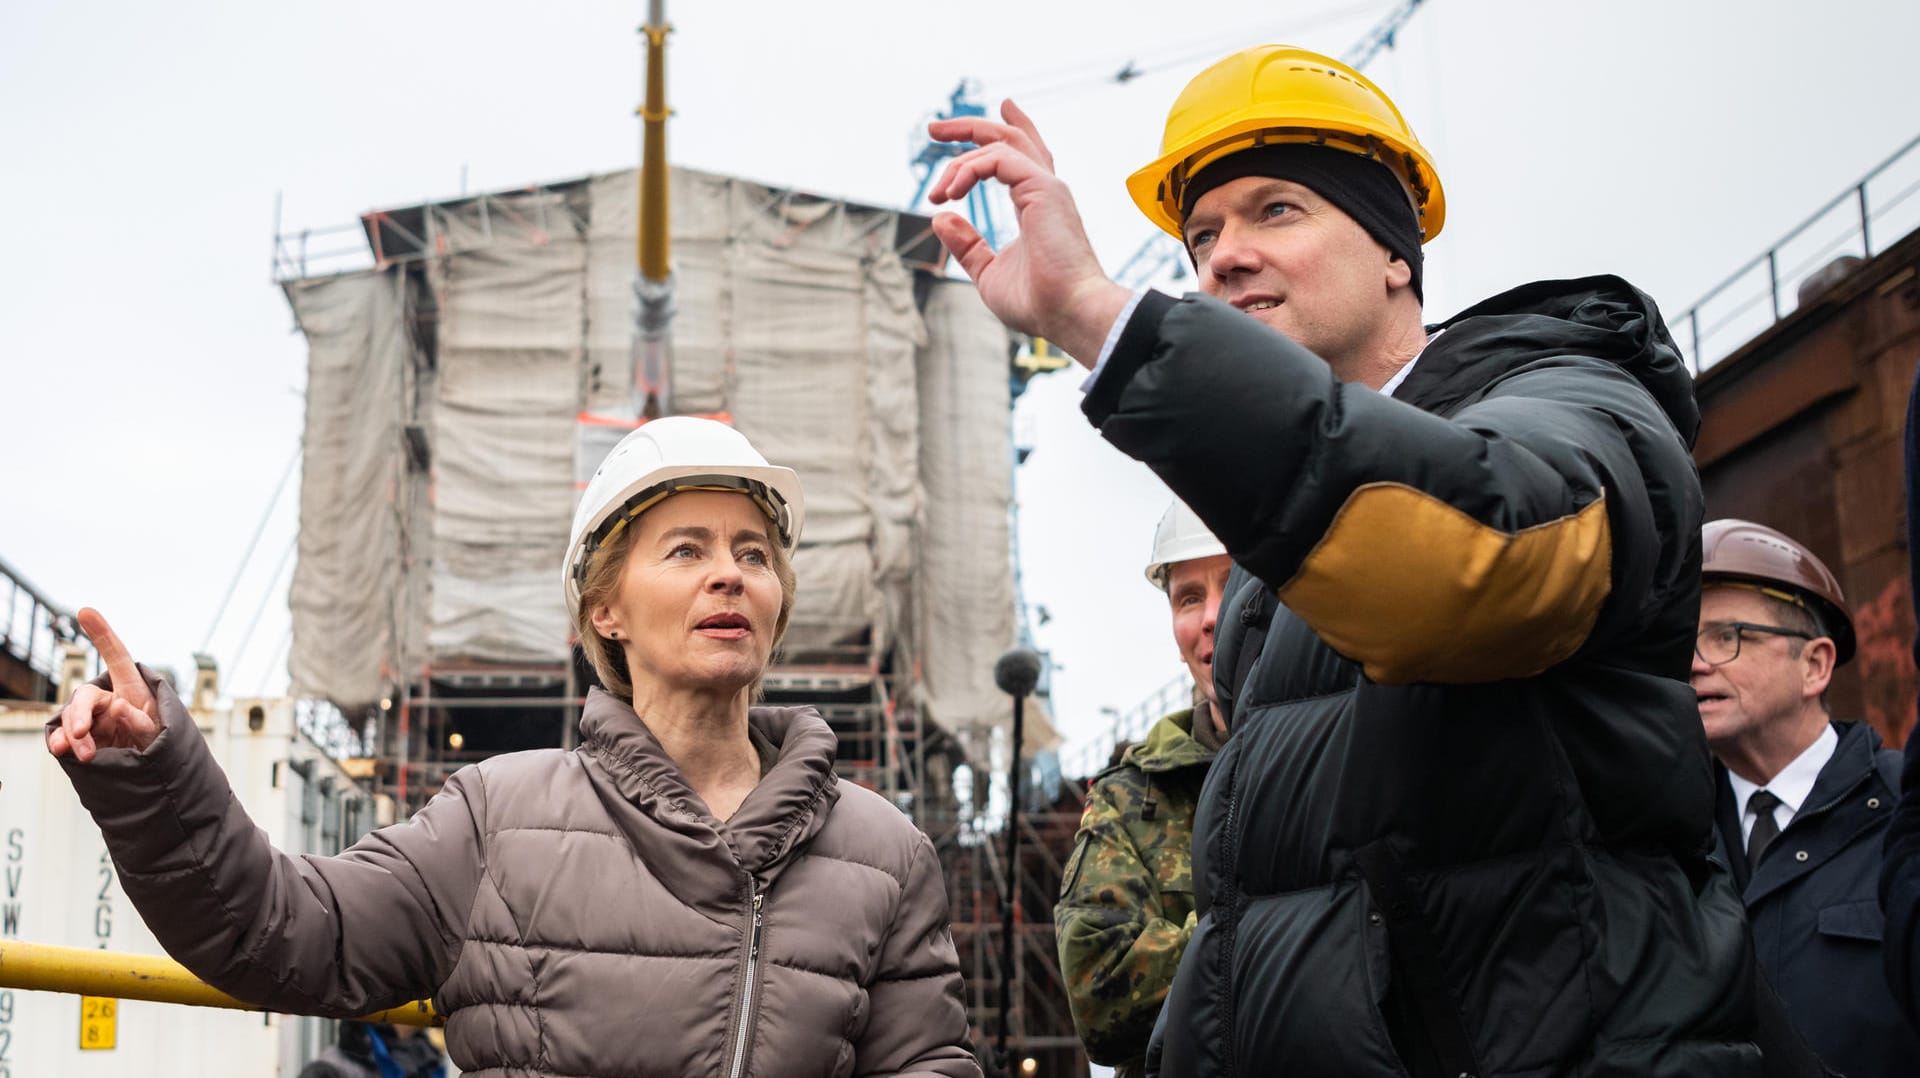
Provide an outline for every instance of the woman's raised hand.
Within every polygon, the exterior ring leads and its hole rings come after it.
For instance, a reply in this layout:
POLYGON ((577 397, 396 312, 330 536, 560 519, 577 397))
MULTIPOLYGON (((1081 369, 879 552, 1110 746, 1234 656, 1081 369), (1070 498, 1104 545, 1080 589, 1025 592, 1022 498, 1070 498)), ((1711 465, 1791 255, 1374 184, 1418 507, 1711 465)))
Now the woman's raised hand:
POLYGON ((100 747, 144 749, 158 736, 157 702, 130 656, 103 616, 93 608, 83 608, 78 615, 80 627, 88 636, 109 673, 111 689, 102 689, 92 684, 82 685, 59 715, 59 725, 48 732, 48 750, 56 757, 70 754, 81 763, 91 762, 100 747))

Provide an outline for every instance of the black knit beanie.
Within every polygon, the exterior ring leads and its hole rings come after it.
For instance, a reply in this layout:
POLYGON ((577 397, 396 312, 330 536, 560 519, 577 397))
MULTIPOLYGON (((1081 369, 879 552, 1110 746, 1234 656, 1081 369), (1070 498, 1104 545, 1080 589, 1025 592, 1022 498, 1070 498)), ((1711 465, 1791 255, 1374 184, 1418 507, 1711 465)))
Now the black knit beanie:
POLYGON ((1424 301, 1420 228, 1408 192, 1397 175, 1380 162, 1355 153, 1308 143, 1284 143, 1252 148, 1229 155, 1207 165, 1189 181, 1182 199, 1182 219, 1189 215, 1198 199, 1209 191, 1239 178, 1258 176, 1300 183, 1331 202, 1359 224, 1371 237, 1410 267, 1413 294, 1424 301))

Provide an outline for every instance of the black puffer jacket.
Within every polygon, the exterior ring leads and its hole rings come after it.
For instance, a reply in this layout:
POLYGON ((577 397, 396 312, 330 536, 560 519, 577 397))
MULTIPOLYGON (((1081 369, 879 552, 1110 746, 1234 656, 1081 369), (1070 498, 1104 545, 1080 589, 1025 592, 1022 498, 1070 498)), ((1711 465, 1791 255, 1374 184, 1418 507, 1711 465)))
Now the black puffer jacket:
POLYGON ((1604 278, 1534 284, 1484 302, 1444 325, 1392 399, 1334 379, 1322 361, 1243 314, 1207 298, 1145 298, 1084 405, 1107 439, 1152 467, 1222 540, 1238 563, 1221 616, 1214 668, 1235 734, 1215 762, 1198 811, 1195 874, 1203 915, 1166 1008, 1166 1074, 1719 1076, 1756 1074, 1748 946, 1740 900, 1709 860, 1714 783, 1687 671, 1698 610, 1700 491, 1687 448, 1699 422, 1688 375, 1650 300, 1621 280, 1604 278))

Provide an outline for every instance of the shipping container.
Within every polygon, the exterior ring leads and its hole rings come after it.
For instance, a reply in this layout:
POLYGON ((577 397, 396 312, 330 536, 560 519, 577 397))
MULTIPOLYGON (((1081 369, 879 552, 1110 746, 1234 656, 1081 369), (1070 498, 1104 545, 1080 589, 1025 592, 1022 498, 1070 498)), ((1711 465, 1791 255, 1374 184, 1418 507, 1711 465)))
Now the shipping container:
MULTIPOLYGON (((98 1078, 133 1075, 161 1078, 292 1078, 334 1035, 336 1023, 314 1019, 0 988, 0 1078, 98 1078)), ((154 955, 163 953, 122 891, 104 841, 45 745, 43 727, 56 711, 51 705, 0 703, 0 865, 4 865, 4 894, 0 896, 0 937, 34 943, 154 955)), ((335 853, 391 815, 302 729, 302 706, 289 699, 241 700, 226 706, 193 708, 192 713, 245 809, 278 848, 293 853, 335 853)))

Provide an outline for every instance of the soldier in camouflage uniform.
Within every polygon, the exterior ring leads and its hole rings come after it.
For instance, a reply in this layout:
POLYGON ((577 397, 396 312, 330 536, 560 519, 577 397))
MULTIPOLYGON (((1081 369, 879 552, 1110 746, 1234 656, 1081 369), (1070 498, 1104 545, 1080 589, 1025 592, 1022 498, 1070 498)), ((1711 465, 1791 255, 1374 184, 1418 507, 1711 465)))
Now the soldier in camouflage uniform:
POLYGON ((1140 1075, 1151 1030, 1195 923, 1191 851, 1195 808, 1205 772, 1226 732, 1211 706, 1214 621, 1231 563, 1220 543, 1176 500, 1158 526, 1148 579, 1169 594, 1176 645, 1196 684, 1196 707, 1166 715, 1118 762, 1094 777, 1055 914, 1059 953, 1076 1027, 1092 1061, 1113 1065, 1121 1078, 1140 1075))

